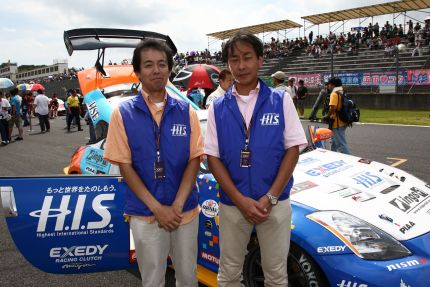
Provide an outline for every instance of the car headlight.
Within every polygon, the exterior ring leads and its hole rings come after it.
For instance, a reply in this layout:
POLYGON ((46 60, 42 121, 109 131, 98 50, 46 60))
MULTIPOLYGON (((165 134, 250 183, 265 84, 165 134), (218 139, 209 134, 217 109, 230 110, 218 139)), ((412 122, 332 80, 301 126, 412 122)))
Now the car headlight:
POLYGON ((390 260, 408 256, 412 253, 397 240, 385 232, 363 220, 346 213, 339 211, 319 211, 307 215, 308 218, 323 226, 330 231, 342 241, 359 257, 368 260, 390 260))

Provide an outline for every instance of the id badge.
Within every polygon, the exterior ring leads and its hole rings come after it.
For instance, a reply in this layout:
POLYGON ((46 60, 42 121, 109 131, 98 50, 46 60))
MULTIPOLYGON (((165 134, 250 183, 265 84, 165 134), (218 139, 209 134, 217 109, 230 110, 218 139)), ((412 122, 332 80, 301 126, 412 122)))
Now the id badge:
POLYGON ((164 163, 163 161, 155 161, 154 164, 154 179, 159 180, 163 180, 165 178, 165 174, 164 163))
POLYGON ((251 151, 249 150, 241 150, 240 155, 240 167, 245 168, 251 167, 251 151))

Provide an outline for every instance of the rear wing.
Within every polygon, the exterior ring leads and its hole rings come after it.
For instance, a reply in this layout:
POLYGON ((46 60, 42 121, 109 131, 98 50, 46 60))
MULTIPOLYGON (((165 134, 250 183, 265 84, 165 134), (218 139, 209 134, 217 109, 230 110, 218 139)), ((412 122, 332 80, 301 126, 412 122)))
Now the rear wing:
POLYGON ((75 50, 103 50, 107 48, 132 48, 136 47, 140 40, 149 39, 163 40, 175 55, 177 53, 177 49, 173 42, 169 36, 154 32, 134 30, 122 29, 98 28, 81 28, 65 31, 64 32, 64 42, 70 57, 75 50))

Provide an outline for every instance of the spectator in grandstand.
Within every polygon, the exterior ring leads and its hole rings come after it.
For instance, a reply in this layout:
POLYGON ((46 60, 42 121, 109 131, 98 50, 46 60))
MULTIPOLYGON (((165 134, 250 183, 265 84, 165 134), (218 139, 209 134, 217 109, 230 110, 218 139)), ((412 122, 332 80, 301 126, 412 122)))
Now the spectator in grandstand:
POLYGON ((35 113, 38 117, 41 130, 41 133, 50 132, 49 111, 49 105, 50 99, 45 95, 41 89, 37 90, 37 95, 34 101, 35 113))
POLYGON ((9 121, 11 117, 10 114, 10 109, 11 107, 9 102, 4 96, 2 92, 0 90, 0 127, 1 143, 2 145, 6 145, 8 144, 10 140, 9 133, 9 125, 8 121, 9 121))
POLYGON ((313 32, 312 30, 309 34, 309 44, 312 44, 313 36, 313 32))
POLYGON ((18 94, 18 90, 19 89, 15 88, 10 91, 11 96, 9 101, 11 106, 11 119, 9 122, 9 141, 11 141, 11 138, 13 130, 14 125, 17 127, 18 131, 18 137, 14 140, 18 141, 23 140, 23 132, 21 114, 21 102, 20 98, 18 94))
POLYGON ((415 56, 416 52, 418 52, 418 55, 421 56, 422 56, 421 46, 422 44, 422 36, 424 32, 424 30, 419 27, 421 26, 415 26, 414 29, 415 46, 414 50, 413 50, 411 55, 414 56, 415 56))
POLYGON ((297 87, 295 85, 295 78, 289 78, 288 80, 287 87, 286 91, 288 92, 292 99, 295 107, 297 111, 297 87))
POLYGON ((304 110, 305 100, 308 96, 308 91, 307 87, 304 86, 304 82, 301 78, 298 82, 297 95, 297 104, 299 115, 300 118, 304 118, 304 110))
POLYGON ((329 128, 333 131, 333 135, 331 147, 331 150, 343 153, 348 154, 350 153, 346 139, 346 123, 340 120, 337 113, 341 108, 341 98, 344 93, 342 86, 342 82, 339 78, 335 77, 328 80, 328 87, 330 91, 329 112, 330 121, 329 128))
POLYGON ((225 69, 220 72, 219 77, 219 84, 218 88, 209 95, 207 99, 205 104, 205 108, 208 109, 210 105, 211 105, 213 101, 220 97, 222 97, 232 84, 234 80, 234 79, 230 71, 226 69, 225 69))
POLYGON ((377 21, 373 26, 373 30, 374 36, 378 37, 379 35, 379 25, 377 21))

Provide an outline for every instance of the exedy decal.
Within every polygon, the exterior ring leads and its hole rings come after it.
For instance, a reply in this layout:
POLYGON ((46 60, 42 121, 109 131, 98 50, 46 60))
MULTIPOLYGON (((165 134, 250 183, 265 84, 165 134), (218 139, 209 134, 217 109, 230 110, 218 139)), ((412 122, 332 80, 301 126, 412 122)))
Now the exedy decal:
POLYGON ((337 161, 336 161, 321 165, 308 170, 305 173, 311 176, 317 176, 321 175, 325 177, 328 177, 334 174, 352 167, 352 165, 347 164, 345 161, 341 160, 337 161))

